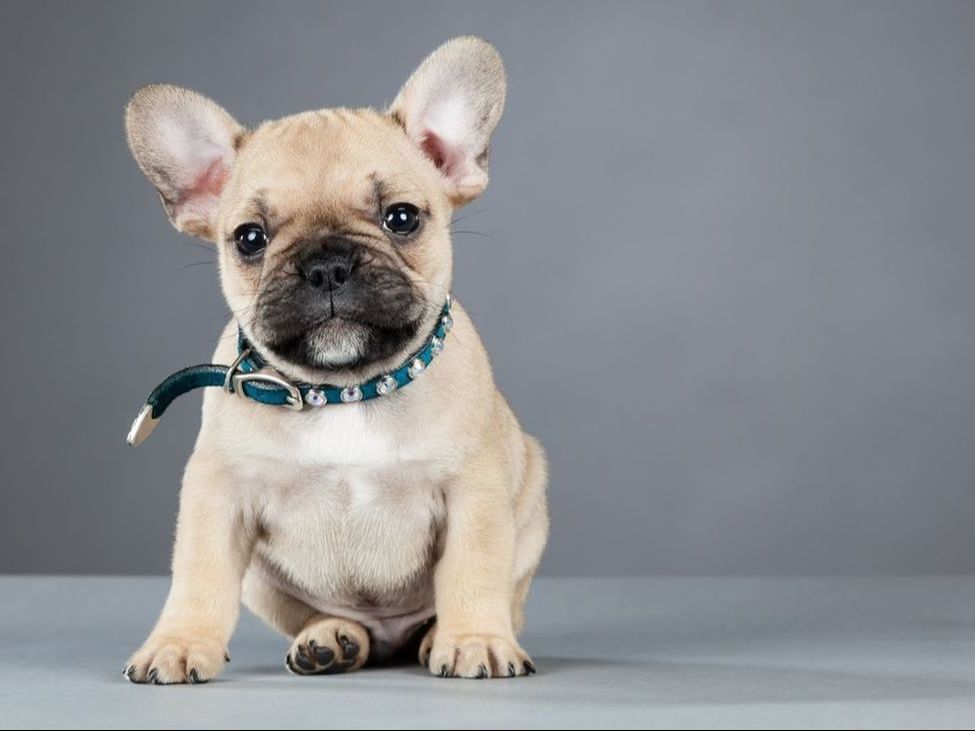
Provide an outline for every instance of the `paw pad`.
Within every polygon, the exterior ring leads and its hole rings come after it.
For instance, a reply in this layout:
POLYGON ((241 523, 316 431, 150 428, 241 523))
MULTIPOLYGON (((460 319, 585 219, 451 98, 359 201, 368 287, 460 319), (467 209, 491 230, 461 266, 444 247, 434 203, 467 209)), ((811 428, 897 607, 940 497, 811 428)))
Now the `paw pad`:
POLYGON ((286 658, 286 666, 293 672, 300 675, 345 673, 358 669, 365 663, 368 656, 369 638, 364 628, 352 621, 327 618, 312 623, 303 630, 295 640, 286 658))

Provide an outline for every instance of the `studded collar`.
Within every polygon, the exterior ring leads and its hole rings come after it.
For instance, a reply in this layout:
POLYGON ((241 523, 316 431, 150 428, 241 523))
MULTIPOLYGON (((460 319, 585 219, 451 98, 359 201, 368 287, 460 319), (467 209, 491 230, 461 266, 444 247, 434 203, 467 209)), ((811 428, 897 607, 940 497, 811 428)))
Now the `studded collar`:
POLYGON ((197 388, 220 387, 229 393, 264 404, 300 411, 369 400, 389 395, 415 380, 443 350, 445 339, 452 326, 451 301, 448 296, 432 332, 422 347, 394 370, 379 375, 363 383, 346 387, 290 381, 273 368, 251 347, 241 332, 238 338, 238 356, 230 366, 207 364, 188 367, 170 375, 148 395, 126 438, 128 444, 138 446, 149 436, 166 409, 177 397, 197 388))

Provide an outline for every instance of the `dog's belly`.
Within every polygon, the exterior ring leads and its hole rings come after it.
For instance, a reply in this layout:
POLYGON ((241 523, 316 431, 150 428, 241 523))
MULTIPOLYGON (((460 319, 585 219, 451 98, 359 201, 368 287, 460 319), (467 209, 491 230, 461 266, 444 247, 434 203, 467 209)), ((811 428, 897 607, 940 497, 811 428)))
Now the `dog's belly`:
POLYGON ((444 515, 443 496, 427 465, 402 463, 387 467, 314 466, 294 472, 267 491, 260 517, 262 532, 256 548, 253 570, 260 572, 276 588, 325 614, 350 618, 361 623, 371 632, 375 659, 395 653, 433 613, 433 572, 444 515))

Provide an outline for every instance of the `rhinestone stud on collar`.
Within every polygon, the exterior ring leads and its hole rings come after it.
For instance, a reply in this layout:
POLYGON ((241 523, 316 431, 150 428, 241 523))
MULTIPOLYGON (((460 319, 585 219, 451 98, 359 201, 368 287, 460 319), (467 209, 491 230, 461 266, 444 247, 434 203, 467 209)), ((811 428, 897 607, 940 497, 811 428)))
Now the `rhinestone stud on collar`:
POLYGON ((360 401, 363 395, 361 389, 357 386, 351 386, 342 390, 340 397, 344 403, 352 403, 360 401))
POLYGON ((307 391, 304 398, 305 402, 310 406, 317 408, 323 406, 327 403, 327 397, 321 390, 312 388, 307 391))

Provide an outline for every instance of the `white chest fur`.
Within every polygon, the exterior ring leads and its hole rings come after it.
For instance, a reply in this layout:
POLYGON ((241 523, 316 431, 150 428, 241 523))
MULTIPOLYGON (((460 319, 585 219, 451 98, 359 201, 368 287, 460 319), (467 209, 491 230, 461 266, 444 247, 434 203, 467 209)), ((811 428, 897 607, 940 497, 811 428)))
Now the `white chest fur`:
MULTIPOLYGON (((236 429, 236 450, 229 454, 260 529, 253 567, 279 588, 325 613, 340 614, 360 619, 376 632, 405 621, 406 625, 432 613, 432 573, 444 518, 443 483, 450 471, 448 461, 423 439, 422 430, 399 433, 374 409, 359 405, 338 407, 330 413, 297 414, 277 411, 272 420, 262 419, 242 428, 261 429, 260 438, 249 440, 236 429)), ((237 415, 232 424, 249 424, 237 415)))

